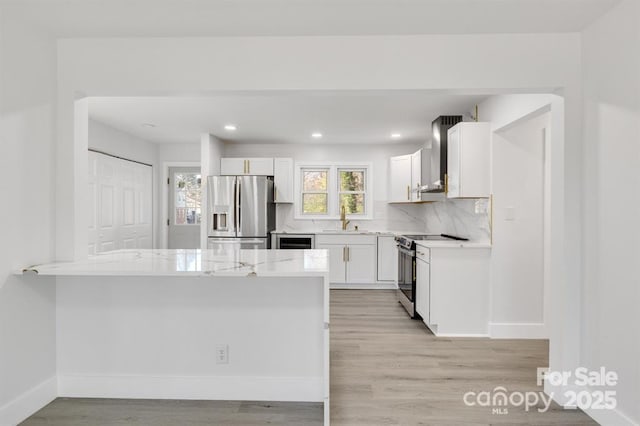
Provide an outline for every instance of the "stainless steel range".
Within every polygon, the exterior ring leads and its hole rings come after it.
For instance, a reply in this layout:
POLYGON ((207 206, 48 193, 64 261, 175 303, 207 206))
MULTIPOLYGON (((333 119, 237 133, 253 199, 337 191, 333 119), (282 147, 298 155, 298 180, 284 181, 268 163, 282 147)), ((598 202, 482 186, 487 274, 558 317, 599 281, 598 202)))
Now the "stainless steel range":
POLYGON ((398 250, 398 288, 397 292, 399 301, 413 319, 421 319, 415 309, 416 289, 416 241, 427 240, 440 241, 467 240, 464 238, 443 234, 438 235, 402 235, 395 238, 398 250))

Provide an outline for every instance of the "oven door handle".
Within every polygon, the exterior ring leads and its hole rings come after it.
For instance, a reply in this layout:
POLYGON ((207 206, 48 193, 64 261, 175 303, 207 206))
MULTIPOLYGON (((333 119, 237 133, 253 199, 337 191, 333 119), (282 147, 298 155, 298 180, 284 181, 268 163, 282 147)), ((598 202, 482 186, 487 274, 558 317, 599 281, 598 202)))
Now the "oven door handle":
POLYGON ((407 248, 402 247, 399 245, 397 245, 397 248, 400 253, 403 254, 407 255, 411 257, 415 257, 415 251, 409 250, 405 249, 407 248))

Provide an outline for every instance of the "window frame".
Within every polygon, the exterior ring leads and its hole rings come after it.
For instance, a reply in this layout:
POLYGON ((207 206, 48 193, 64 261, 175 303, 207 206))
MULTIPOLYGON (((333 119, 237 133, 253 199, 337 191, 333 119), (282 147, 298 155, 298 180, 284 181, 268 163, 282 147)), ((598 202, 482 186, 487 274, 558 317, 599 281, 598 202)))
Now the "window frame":
POLYGON ((340 220, 340 195, 343 193, 364 193, 364 214, 347 214, 347 218, 351 220, 373 220, 373 202, 374 190, 372 181, 373 171, 373 165, 369 162, 295 162, 294 185, 295 196, 294 203, 294 219, 299 220, 340 220), (327 214, 305 214, 301 211, 303 207, 302 198, 303 193, 311 193, 315 191, 302 191, 302 178, 304 170, 328 170, 328 181, 327 185, 328 203, 328 207, 327 214), (365 175, 364 182, 364 191, 341 191, 340 186, 340 171, 363 171, 365 175))
POLYGON ((304 167, 300 169, 298 185, 299 184, 300 189, 300 201, 298 213, 303 217, 307 218, 314 216, 325 217, 330 214, 331 210, 330 208, 331 200, 331 169, 328 167, 304 167), (303 202, 305 194, 326 194, 327 198, 326 213, 305 213, 303 210, 304 202, 303 202), (326 172, 327 177, 326 190, 322 191, 309 191, 304 189, 303 178, 305 172, 326 172))

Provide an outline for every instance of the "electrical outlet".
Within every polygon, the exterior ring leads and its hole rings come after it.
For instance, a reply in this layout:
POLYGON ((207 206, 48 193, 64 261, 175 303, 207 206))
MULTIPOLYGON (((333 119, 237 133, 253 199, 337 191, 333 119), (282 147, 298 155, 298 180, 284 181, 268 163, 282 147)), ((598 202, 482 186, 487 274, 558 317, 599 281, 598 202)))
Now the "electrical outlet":
POLYGON ((217 344, 215 348, 216 365, 217 364, 227 364, 229 363, 228 352, 228 345, 224 344, 217 344))

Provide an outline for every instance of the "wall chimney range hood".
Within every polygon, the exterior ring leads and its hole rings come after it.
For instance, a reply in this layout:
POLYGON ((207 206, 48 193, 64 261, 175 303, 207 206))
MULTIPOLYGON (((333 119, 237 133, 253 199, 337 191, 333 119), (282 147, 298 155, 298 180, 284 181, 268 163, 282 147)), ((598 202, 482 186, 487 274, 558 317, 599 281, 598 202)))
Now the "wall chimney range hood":
POLYGON ((447 172, 448 131, 450 128, 463 121, 463 116, 457 115, 455 116, 441 116, 432 122, 432 137, 431 160, 431 170, 429 184, 423 186, 418 190, 422 193, 445 193, 445 176, 447 172))

